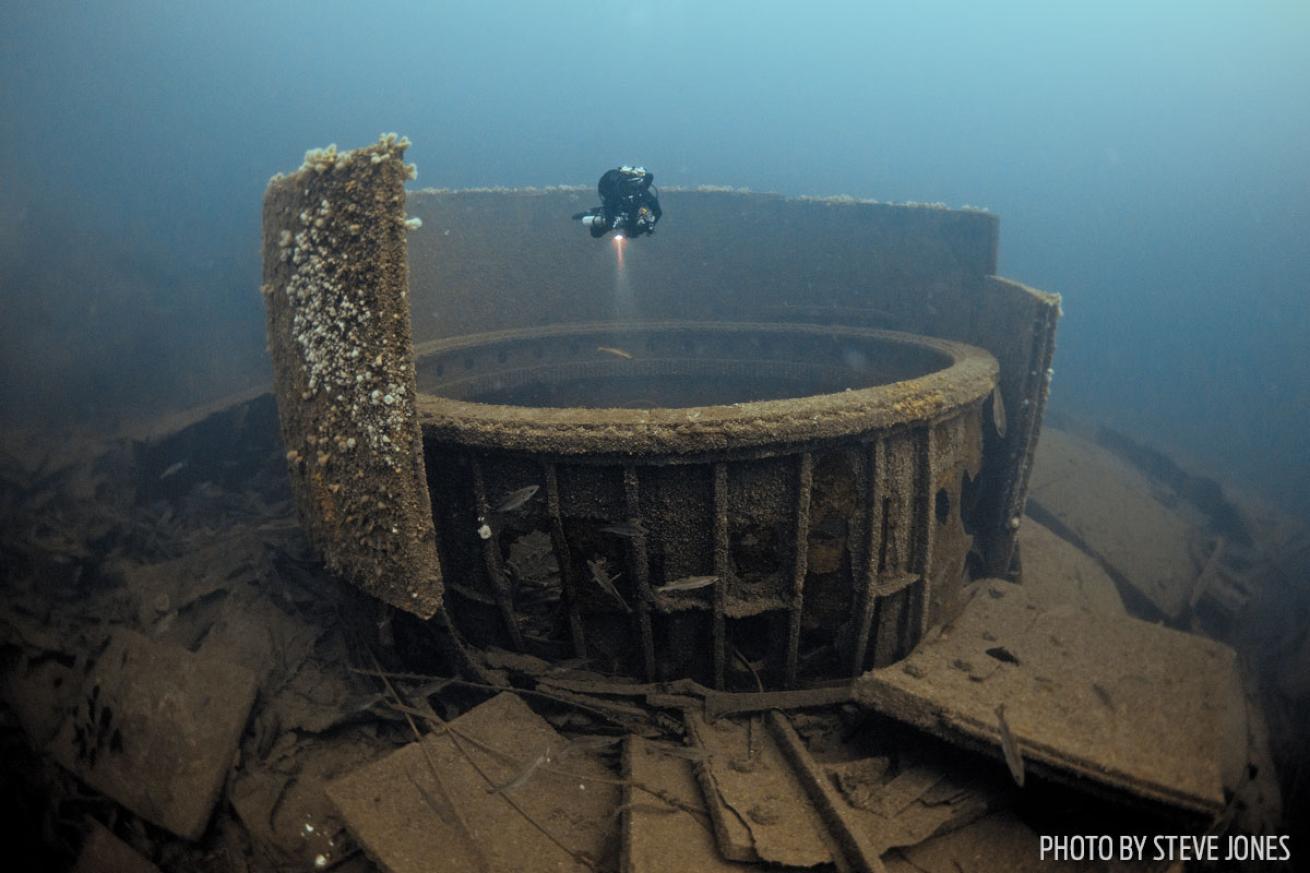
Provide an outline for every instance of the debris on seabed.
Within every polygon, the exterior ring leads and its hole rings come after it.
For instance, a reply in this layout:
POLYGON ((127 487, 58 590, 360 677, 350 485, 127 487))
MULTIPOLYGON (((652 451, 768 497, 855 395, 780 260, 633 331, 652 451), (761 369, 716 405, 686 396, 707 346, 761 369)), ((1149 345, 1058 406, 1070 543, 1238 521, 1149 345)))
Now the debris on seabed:
POLYGON ((1011 731, 1005 716, 1005 704, 1000 704, 995 709, 1002 746, 1004 758, 1011 775, 1017 785, 1023 788, 1025 776, 1024 764, 1018 743, 1011 731))

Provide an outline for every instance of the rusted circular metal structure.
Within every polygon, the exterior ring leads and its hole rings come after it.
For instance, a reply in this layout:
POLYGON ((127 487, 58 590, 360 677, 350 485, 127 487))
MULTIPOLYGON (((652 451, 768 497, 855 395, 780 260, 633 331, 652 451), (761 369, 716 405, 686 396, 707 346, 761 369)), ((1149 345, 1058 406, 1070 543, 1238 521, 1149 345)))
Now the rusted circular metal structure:
POLYGON ((990 353, 962 343, 875 329, 793 324, 645 322, 629 324, 567 325, 451 338, 416 348, 417 405, 448 610, 468 638, 554 658, 585 657, 609 670, 659 680, 690 676, 723 688, 735 673, 754 674, 769 687, 788 687, 804 679, 848 677, 907 655, 928 626, 952 614, 972 541, 969 517, 999 365, 990 353))
POLYGON ((1059 298, 997 275, 998 219, 976 210, 699 189, 663 193, 680 218, 656 239, 626 251, 579 244, 564 216, 576 211, 579 190, 405 191, 404 139, 385 134, 376 144, 347 152, 312 150, 299 170, 271 182, 264 201, 264 292, 281 430, 296 509, 310 541, 342 578, 396 609, 429 621, 446 608, 470 641, 563 659, 584 655, 592 668, 658 679, 691 676, 723 688, 845 677, 904 656, 927 630, 956 615, 963 576, 1014 574, 1016 540, 1050 381, 1059 298))

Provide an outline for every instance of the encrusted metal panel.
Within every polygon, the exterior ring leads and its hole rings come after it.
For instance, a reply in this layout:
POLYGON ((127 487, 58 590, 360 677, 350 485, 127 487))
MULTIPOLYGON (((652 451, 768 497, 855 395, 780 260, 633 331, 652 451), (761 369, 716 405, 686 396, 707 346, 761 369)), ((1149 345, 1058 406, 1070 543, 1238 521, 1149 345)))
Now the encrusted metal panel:
POLYGON ((309 153, 301 170, 269 181, 263 208, 263 285, 276 395, 291 481, 301 523, 330 568, 384 602, 426 618, 435 614, 442 601, 442 584, 415 405, 416 392, 407 283, 404 150, 408 143, 390 134, 373 146, 342 154, 331 149, 309 153))
POLYGON ((939 422, 933 426, 930 450, 930 469, 925 479, 922 497, 927 502, 926 523, 931 531, 932 549, 924 571, 929 582, 926 606, 922 618, 927 626, 942 623, 957 614, 962 605, 960 598, 968 570, 968 557, 974 548, 975 532, 971 510, 966 505, 966 484, 979 478, 983 460, 983 434, 987 413, 985 404, 981 415, 957 417, 939 422))

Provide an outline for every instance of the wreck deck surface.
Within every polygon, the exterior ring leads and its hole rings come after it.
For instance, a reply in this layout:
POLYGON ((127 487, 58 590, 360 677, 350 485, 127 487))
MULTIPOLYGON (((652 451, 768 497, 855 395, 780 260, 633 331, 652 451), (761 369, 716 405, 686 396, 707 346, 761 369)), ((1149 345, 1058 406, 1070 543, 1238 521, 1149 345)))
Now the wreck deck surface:
MULTIPOLYGON (((105 621, 218 662, 235 675, 249 669, 259 686, 249 731, 211 748, 212 759, 234 762, 205 832, 195 844, 158 829, 147 842, 132 827, 133 795, 105 785, 120 812, 115 835, 143 864, 158 863, 164 869, 224 870, 227 856, 241 857, 251 871, 313 865, 319 854, 350 873, 388 869, 361 853, 359 838, 368 828, 330 801, 331 790, 415 744, 415 737, 370 666, 370 648, 387 665, 413 641, 412 630, 399 616, 379 616, 363 597, 321 570, 295 524, 271 416, 249 412, 206 419, 188 431, 81 464, 20 479, 6 467, 6 491, 45 520, 32 539, 14 540, 11 526, 3 538, 15 598, 0 615, 7 644, 27 657, 6 663, 3 697, 27 735, 48 743, 80 693, 78 652, 96 653, 105 621), (176 464, 198 445, 236 446, 264 460, 231 467, 222 486, 212 476, 224 465, 176 464), (113 555, 91 558, 111 542, 113 555)), ((881 858, 887 870, 997 871, 1032 865, 1038 835, 1052 826, 1034 813, 1053 804, 1112 829, 1122 807, 1064 792, 1035 769, 1022 792, 1010 785, 992 733, 980 740, 991 755, 958 762, 920 733, 904 737, 900 748, 847 747, 838 740, 854 724, 842 721, 841 695, 825 692, 819 709, 795 710, 782 698, 746 706, 787 706, 788 719, 857 821, 897 809, 897 833, 919 834, 881 858), (989 770, 988 782, 959 784, 960 776, 989 770), (969 804, 968 815, 944 815, 969 804)), ((443 679, 391 678, 406 698, 428 702, 451 722, 511 685, 568 742, 600 754, 610 779, 622 778, 613 736, 632 731, 678 750, 679 706, 701 705, 694 686, 656 688, 587 672, 587 664, 562 673, 524 656, 471 653, 496 691, 481 691, 443 679)), ((1040 609, 1058 612, 1061 596, 1073 605, 1106 602, 1078 582, 1089 557, 1062 539, 1044 558, 1053 575, 1042 588, 1040 609)), ((493 791, 521 777, 540 751, 534 747, 488 765, 487 781, 470 783, 479 798, 504 803, 493 791)), ((618 856, 619 832, 659 818, 660 800, 639 791, 636 804, 613 818, 605 850, 618 856)), ((1276 793, 1268 793, 1273 771, 1257 750, 1260 775, 1239 789, 1254 809, 1276 809, 1276 793)), ((554 782, 544 772, 530 775, 508 796, 531 802, 554 782)), ((71 799, 87 791, 76 778, 56 769, 48 789, 71 799)), ((1019 658, 1059 657, 1051 669, 1057 682, 1076 673, 1056 654, 1016 650, 1019 658)), ((409 791, 423 818, 428 805, 403 773, 394 794, 409 791)), ((427 786, 428 763, 410 751, 412 777, 427 786)), ((1176 717, 1160 730, 1180 738, 1197 725, 1176 717)), ((704 698, 706 717, 724 717, 726 697, 704 698)), ((166 791, 168 773, 146 767, 139 777, 166 791)), ((885 726, 864 736, 889 740, 894 733, 885 726)), ((145 735, 123 729, 125 749, 145 735)), ((172 731, 179 726, 166 717, 150 729, 172 731)), ((751 683, 750 673, 738 667, 734 682, 751 683)), ((687 749, 677 761, 695 767, 694 753, 687 749)), ((1105 708, 1094 691, 1082 704, 1105 708)), ((739 724, 752 716, 730 705, 739 724)), ((1155 826, 1171 833, 1180 826, 1173 821, 1155 826)), ((1018 731, 1021 708, 1009 707, 1018 731)), ((757 714, 755 731, 769 731, 757 714)), ((1000 674, 974 686, 985 690, 1000 674)), ((749 755, 750 743, 731 754, 749 755)))

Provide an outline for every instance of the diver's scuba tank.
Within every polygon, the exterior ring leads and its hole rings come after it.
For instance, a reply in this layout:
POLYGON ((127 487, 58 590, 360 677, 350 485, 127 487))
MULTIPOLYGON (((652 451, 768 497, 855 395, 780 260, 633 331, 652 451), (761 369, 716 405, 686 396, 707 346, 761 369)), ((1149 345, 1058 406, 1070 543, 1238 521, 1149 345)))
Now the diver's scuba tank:
POLYGON ((599 238, 605 235, 611 229, 612 225, 602 212, 592 212, 581 217, 581 222, 588 230, 593 238, 599 238))

